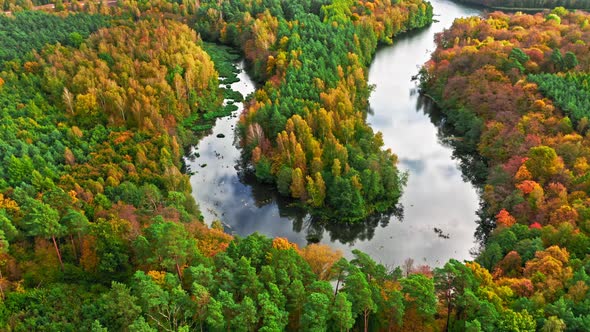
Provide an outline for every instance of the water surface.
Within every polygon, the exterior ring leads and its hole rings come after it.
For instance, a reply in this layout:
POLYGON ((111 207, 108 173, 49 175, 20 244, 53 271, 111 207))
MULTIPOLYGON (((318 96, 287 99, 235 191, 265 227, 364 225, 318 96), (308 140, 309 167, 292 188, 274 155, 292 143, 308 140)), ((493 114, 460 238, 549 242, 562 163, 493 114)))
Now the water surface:
MULTIPOLYGON (((257 232, 273 237, 279 236, 304 246, 309 241, 325 243, 342 250, 348 257, 353 249, 359 249, 369 254, 377 261, 389 266, 399 265, 407 258, 413 258, 417 264, 441 265, 450 258, 470 259, 469 250, 474 247, 475 215, 479 202, 476 190, 471 183, 465 181, 459 168, 459 162, 452 157, 452 148, 446 144, 438 120, 432 120, 430 114, 436 111, 418 95, 415 82, 411 81, 434 48, 433 35, 450 26, 455 18, 481 14, 480 10, 466 7, 449 1, 435 0, 433 4, 436 22, 427 28, 398 37, 392 46, 382 48, 377 53, 369 71, 369 83, 377 86, 370 98, 371 112, 367 119, 375 131, 383 132, 385 146, 392 149, 399 157, 401 169, 410 173, 409 180, 401 200, 404 215, 378 216, 358 225, 322 224, 315 223, 303 212, 288 206, 289 202, 279 197, 271 187, 259 185, 250 177, 239 172, 240 151, 236 146, 234 128, 237 120, 235 116, 218 120, 212 134, 202 140, 196 148, 199 155, 187 164, 195 174, 191 177, 193 192, 207 223, 219 218, 227 225, 228 231, 244 236, 257 232), (216 137, 221 133, 225 134, 223 138, 216 137)), ((231 87, 245 95, 253 91, 254 85, 243 70, 238 77, 242 80, 231 87)))

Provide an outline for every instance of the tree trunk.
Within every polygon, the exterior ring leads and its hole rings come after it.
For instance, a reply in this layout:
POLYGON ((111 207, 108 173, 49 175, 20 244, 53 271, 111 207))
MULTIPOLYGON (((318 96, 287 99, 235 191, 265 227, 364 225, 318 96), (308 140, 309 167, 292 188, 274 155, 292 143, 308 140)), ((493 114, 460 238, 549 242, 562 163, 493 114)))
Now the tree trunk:
POLYGON ((3 277, 1 272, 1 268, 0 271, 0 292, 3 300, 5 298, 2 285, 1 282, 2 284, 3 277))
POLYGON ((365 309, 364 312, 364 332, 367 332, 368 330, 368 316, 369 312, 368 309, 365 309))
POLYGON ((178 262, 176 262, 176 268, 178 276, 180 281, 182 282, 182 277, 180 269, 178 262))
POLYGON ((337 282, 334 293, 333 303, 334 303, 337 295, 340 281, 340 275, 337 280, 337 282))
POLYGON ((81 233, 79 230, 77 233, 78 246, 82 247, 81 248, 81 256, 82 254, 82 249, 83 243, 81 233))
POLYGON ((450 298, 447 298, 447 304, 448 302, 447 309, 447 316, 446 323, 445 332, 448 332, 450 327, 449 325, 450 325, 451 308, 451 302, 450 298))
POLYGON ((75 242, 72 234, 69 235, 70 238, 73 250, 73 253, 76 260, 78 259, 77 254, 75 242))
POLYGON ((55 249, 61 266, 62 272, 64 268, 64 265, 62 259, 61 254, 58 247, 55 237, 55 236, 52 235, 52 238, 55 249))

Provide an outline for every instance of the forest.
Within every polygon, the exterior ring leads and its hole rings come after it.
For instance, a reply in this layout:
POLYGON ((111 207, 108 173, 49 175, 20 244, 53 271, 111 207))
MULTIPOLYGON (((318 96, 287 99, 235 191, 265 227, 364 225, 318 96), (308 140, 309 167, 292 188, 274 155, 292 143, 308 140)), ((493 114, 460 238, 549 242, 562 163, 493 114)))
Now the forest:
POLYGON ((246 158, 250 159, 259 181, 274 184, 280 193, 298 200, 316 217, 343 222, 360 222, 371 214, 388 212, 394 208, 401 194, 405 178, 396 168, 397 158, 391 151, 384 151, 382 139, 366 123, 367 100, 371 90, 367 82, 367 67, 379 43, 391 43, 392 37, 404 31, 424 26, 432 20, 432 6, 416 1, 403 1, 394 6, 384 2, 375 2, 336 0, 333 4, 320 6, 311 2, 297 6, 279 2, 240 4, 223 3, 221 7, 214 1, 202 1, 197 14, 197 29, 207 38, 241 48, 246 59, 252 63, 254 75, 263 85, 249 101, 240 121, 240 137, 246 158))
POLYGON ((452 259, 435 269, 408 259, 401 267, 384 266, 357 249, 348 260, 340 252, 322 244, 297 245, 279 237, 273 239, 258 234, 242 237, 226 234, 220 220, 207 227, 193 197, 182 157, 210 127, 214 118, 229 114, 223 98, 236 94, 225 87, 235 79, 227 46, 241 51, 260 87, 246 99, 238 130, 245 159, 259 181, 269 183, 315 217, 343 226, 392 209, 402 194, 407 175, 398 169, 396 156, 366 122, 370 91, 366 71, 378 46, 394 43, 396 36, 432 23, 432 5, 419 0, 196 1, 170 2, 155 0, 137 2, 56 4, 56 13, 18 11, 0 18, 0 237, 0 330, 12 331, 590 331, 590 238, 589 120, 587 115, 590 29, 590 14, 559 8, 535 15, 495 13, 456 20, 452 27, 436 37, 437 48, 420 73, 421 90, 440 104, 447 120, 461 136, 455 147, 479 157, 473 166, 481 174, 480 251, 474 261, 462 262, 452 259))
POLYGON ((590 2, 583 0, 454 0, 461 3, 488 7, 496 9, 519 10, 528 10, 551 9, 561 6, 570 9, 579 9, 586 10, 590 9, 590 2))
POLYGON ((457 131, 462 132, 465 138, 460 145, 482 156, 486 163, 473 165, 484 169, 485 178, 482 184, 482 207, 479 233, 484 243, 476 261, 492 273, 492 282, 513 292, 514 300, 510 301, 509 308, 532 317, 537 327, 549 331, 581 331, 590 328, 588 277, 590 258, 587 251, 590 246, 588 215, 590 204, 588 197, 588 141, 587 74, 590 69, 588 14, 560 7, 548 12, 531 15, 494 12, 484 18, 474 17, 456 20, 451 28, 437 36, 437 49, 423 69, 421 78, 424 91, 437 101, 457 131), (561 327, 545 327, 558 322, 561 327))
MULTIPOLYGON (((343 330, 398 326, 432 325, 436 304, 433 280, 422 274, 411 274, 412 269, 390 271, 359 251, 352 261, 343 260, 342 254, 320 244, 299 248, 282 238, 270 239, 256 234, 243 239, 225 234, 218 222, 209 228, 203 222, 190 190, 188 175, 182 173, 182 157, 212 117, 226 113, 221 100, 230 93, 220 86, 218 70, 228 76, 225 49, 202 43, 199 34, 215 41, 207 24, 217 23, 202 16, 215 10, 213 3, 196 8, 167 3, 131 3, 111 8, 87 6, 79 14, 73 5, 56 15, 35 11, 22 11, 3 17, 3 49, 0 78, 1 131, 0 198, 0 326, 10 331, 42 331, 263 330, 343 330), (215 65, 205 48, 219 61, 215 65)), ((332 152, 321 157, 331 165, 318 168, 299 192, 308 196, 308 182, 319 187, 324 167, 343 179, 338 182, 360 197, 360 174, 349 165, 347 148, 369 147, 371 164, 358 169, 373 177, 376 195, 393 194, 385 204, 394 204, 402 189, 393 153, 382 150, 378 139, 364 121, 367 95, 366 67, 379 41, 390 43, 394 33, 428 24, 432 13, 421 1, 395 4, 341 2, 332 7, 322 2, 309 2, 305 8, 288 8, 277 2, 235 13, 240 30, 264 29, 281 33, 276 46, 257 39, 270 34, 236 34, 236 38, 251 38, 251 53, 243 52, 254 65, 265 69, 274 56, 257 53, 273 51, 278 60, 270 71, 259 70, 260 80, 268 80, 268 95, 319 84, 323 93, 342 104, 358 103, 338 112, 334 105, 322 110, 323 120, 333 122, 338 131, 342 120, 360 128, 358 137, 349 132, 348 147, 339 142, 343 134, 330 138, 332 152), (290 87, 282 75, 296 75, 306 52, 317 51, 296 39, 312 38, 317 33, 315 48, 324 53, 328 39, 343 53, 331 63, 321 64, 327 78, 325 83, 304 81, 306 85, 290 87), (360 41, 346 45, 346 39, 331 40, 341 31, 351 38, 361 30, 374 41, 362 50, 360 41), (377 6, 382 16, 373 17, 365 6, 377 6), (337 97, 339 86, 347 92, 337 97), (329 18, 329 11, 342 18, 329 18), (339 153, 343 163, 334 160, 339 153)), ((320 113, 321 100, 296 100, 293 94, 290 102, 308 106, 304 112, 289 121, 286 114, 277 128, 266 129, 280 140, 279 130, 297 143, 292 147, 300 152, 304 137, 314 149, 324 149, 302 117, 320 113)), ((361 204, 356 219, 374 209, 361 204)), ((301 161, 298 151, 295 165, 307 169, 310 164, 301 161)), ((224 17, 244 4, 234 3, 224 17)), ((293 172, 304 176, 297 166, 293 172)))

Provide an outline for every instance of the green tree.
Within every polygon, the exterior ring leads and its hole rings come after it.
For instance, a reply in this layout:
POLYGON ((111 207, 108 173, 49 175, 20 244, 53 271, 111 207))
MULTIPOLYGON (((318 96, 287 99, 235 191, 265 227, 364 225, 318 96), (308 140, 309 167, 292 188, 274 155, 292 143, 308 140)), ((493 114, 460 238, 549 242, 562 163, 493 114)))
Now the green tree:
POLYGON ((156 264, 170 271, 175 271, 181 281, 182 275, 181 267, 187 264, 198 255, 195 241, 181 224, 169 221, 165 221, 160 217, 156 217, 154 223, 149 226, 145 231, 145 237, 140 237, 137 242, 137 247, 148 250, 147 262, 152 264, 156 264))
POLYGON ((345 278, 345 286, 342 290, 350 296, 350 300, 352 303, 352 311, 355 318, 360 315, 362 315, 364 324, 364 332, 368 331, 369 315, 377 310, 377 307, 373 300, 373 296, 371 288, 364 274, 359 269, 355 269, 345 278))
POLYGON ((526 167, 530 171, 534 178, 538 179, 541 184, 548 180, 555 175, 563 168, 563 164, 552 147, 544 146, 537 146, 530 149, 528 154, 529 158, 525 163, 526 167))
POLYGON ((389 289, 386 287, 382 287, 381 292, 382 296, 379 297, 378 307, 379 309, 377 313, 381 327, 385 327, 402 326, 405 308, 403 295, 398 289, 389 289))
POLYGON ((98 319, 104 326, 110 330, 117 331, 125 331, 139 316, 141 312, 141 308, 137 304, 137 298, 131 294, 130 289, 124 284, 117 282, 112 282, 111 289, 102 295, 97 304, 98 308, 98 319))
POLYGON ((473 275, 470 269, 456 260, 452 259, 441 268, 434 269, 434 276, 435 288, 447 307, 446 331, 452 330, 451 323, 451 315, 454 309, 456 314, 456 319, 461 319, 466 309, 467 303, 464 298, 465 291, 477 288, 477 284, 473 275))
POLYGON ((12 218, 9 218, 4 209, 0 209, 0 231, 2 231, 4 236, 5 240, 10 241, 14 240, 19 234, 19 230, 15 227, 11 219, 12 218))
POLYGON ((59 223, 60 218, 58 212, 46 204, 31 198, 27 198, 24 205, 24 209, 26 213, 23 219, 23 226, 29 236, 37 236, 49 239, 52 239, 56 253, 62 269, 64 267, 60 250, 56 238, 62 236, 66 230, 64 226, 59 223))
POLYGON ((233 295, 248 296, 252 299, 257 297, 262 288, 262 284, 260 282, 256 273, 256 269, 252 267, 248 258, 243 256, 237 261, 234 276, 234 281, 238 287, 239 292, 237 292, 233 295))
POLYGON ((301 328, 306 331, 326 331, 328 326, 327 323, 329 316, 330 299, 324 293, 310 293, 304 305, 303 314, 301 317, 301 328))
POLYGON ((201 331, 203 330, 203 325, 206 320, 208 316, 210 307, 211 307, 212 297, 209 291, 203 286, 193 281, 191 289, 192 300, 195 304, 195 319, 198 323, 201 331))
POLYGON ((293 171, 291 167, 283 166, 280 170, 277 177, 277 187, 279 191, 282 195, 287 196, 290 194, 290 188, 292 180, 292 175, 293 171))
MULTIPOLYGON (((286 297, 286 304, 285 308, 289 313, 289 330, 299 330, 299 326, 300 322, 304 304, 306 300, 307 296, 302 280, 296 279, 289 285, 284 290, 286 297)), ((290 278, 287 275, 286 278, 290 278)))
POLYGON ((365 275, 370 282, 375 279, 380 280, 385 279, 387 272, 384 266, 375 262, 370 256, 363 252, 355 248, 352 252, 355 258, 349 262, 353 265, 357 266, 365 275))
POLYGON ((237 306, 238 314, 234 319, 233 325, 236 331, 251 331, 255 330, 255 326, 258 321, 258 315, 257 308, 255 303, 249 296, 245 296, 239 305, 237 306))
POLYGON ((16 187, 22 182, 28 182, 27 180, 31 178, 31 175, 34 170, 34 166, 32 161, 30 157, 26 155, 21 158, 17 158, 15 155, 11 155, 8 161, 8 165, 7 172, 8 172, 9 184, 10 184, 16 187))
POLYGON ((505 332, 534 332, 536 329, 536 323, 533 317, 525 310, 521 312, 516 312, 510 309, 506 309, 503 313, 500 319, 498 327, 498 331, 505 332))
POLYGON ((223 307, 222 303, 214 298, 212 298, 209 307, 208 305, 208 310, 207 314, 206 319, 207 324, 214 330, 222 330, 225 325, 225 319, 223 313, 223 307))
POLYGON ((268 332, 273 331, 280 331, 284 330, 288 322, 288 313, 279 307, 278 307, 276 303, 272 301, 270 296, 268 292, 264 292, 258 295, 258 301, 260 308, 260 315, 262 319, 262 325, 259 330, 260 331, 268 332))
POLYGON ((95 320, 92 324, 90 331, 93 332, 108 332, 108 329, 102 326, 102 324, 97 320, 95 320))
MULTIPOLYGON (((563 57, 560 50, 556 48, 554 48, 552 53, 550 57, 550 59, 553 64, 555 69, 559 71, 560 70, 563 68, 564 62, 563 57)), ((558 19, 560 18, 558 17, 557 17, 558 19)))
MULTIPOLYGON (((219 304, 221 311, 221 317, 223 317, 223 322, 222 326, 224 326, 226 330, 230 330, 235 317, 239 314, 237 310, 238 310, 238 306, 235 302, 233 295, 231 293, 224 290, 220 290, 216 298, 219 304)), ((218 308, 214 303, 213 309, 213 313, 217 315, 218 308)))
POLYGON ((141 271, 137 271, 134 275, 132 283, 133 294, 137 297, 137 302, 150 323, 159 329, 175 331, 186 326, 190 327, 197 324, 193 317, 197 307, 187 292, 181 288, 180 284, 177 278, 170 274, 166 274, 162 284, 156 283, 153 278, 141 271))
POLYGON ((133 322, 128 328, 129 332, 157 332, 158 330, 152 327, 145 321, 144 317, 141 316, 133 322))
POLYGON ((330 326, 332 326, 334 331, 347 331, 353 327, 355 321, 353 316, 352 309, 352 304, 347 298, 347 294, 344 292, 339 292, 336 296, 330 309, 330 326))
POLYGON ((527 63, 526 62, 530 60, 530 57, 521 49, 517 47, 513 48, 508 58, 512 60, 512 64, 515 68, 519 69, 520 73, 525 71, 525 69, 523 65, 527 63))
POLYGON ((566 51, 563 61, 563 65, 566 70, 570 70, 575 68, 579 63, 577 58, 575 54, 573 52, 569 51, 567 53, 566 51))
POLYGON ((555 316, 550 316, 545 322, 543 326, 540 331, 543 332, 561 332, 565 331, 566 327, 566 325, 563 320, 562 320, 555 316))
POLYGON ((64 225, 70 238, 72 248, 74 252, 74 256, 77 256, 76 245, 73 236, 75 233, 80 241, 81 239, 81 235, 85 233, 88 229, 89 225, 89 221, 87 217, 79 211, 69 208, 65 214, 61 219, 61 223, 64 225))
POLYGON ((434 284, 433 280, 421 274, 413 274, 401 280, 402 291, 405 295, 405 306, 414 308, 424 321, 430 321, 436 312, 437 299, 435 292, 434 284))

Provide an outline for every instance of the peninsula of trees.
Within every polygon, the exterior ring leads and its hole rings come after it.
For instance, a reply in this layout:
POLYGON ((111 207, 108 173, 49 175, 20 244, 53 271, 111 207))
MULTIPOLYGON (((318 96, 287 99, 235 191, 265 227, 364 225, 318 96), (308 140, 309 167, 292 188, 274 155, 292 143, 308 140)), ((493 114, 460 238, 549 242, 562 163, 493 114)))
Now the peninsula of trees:
POLYGON ((360 222, 372 213, 389 211, 394 208, 401 194, 405 178, 396 168, 397 158, 390 150, 384 151, 381 134, 375 134, 366 121, 370 88, 367 82, 367 68, 379 43, 391 43, 393 37, 401 32, 425 26, 432 21, 432 6, 421 1, 403 0, 394 5, 388 1, 368 1, 337 0, 322 6, 312 1, 302 1, 292 4, 277 1, 259 2, 223 2, 220 7, 217 1, 202 1, 197 14, 197 28, 206 38, 229 44, 241 49, 253 68, 254 76, 264 84, 248 102, 240 121, 241 142, 246 158, 250 160, 260 181, 275 184, 280 193, 298 200, 314 215, 322 219, 344 222, 360 222))

